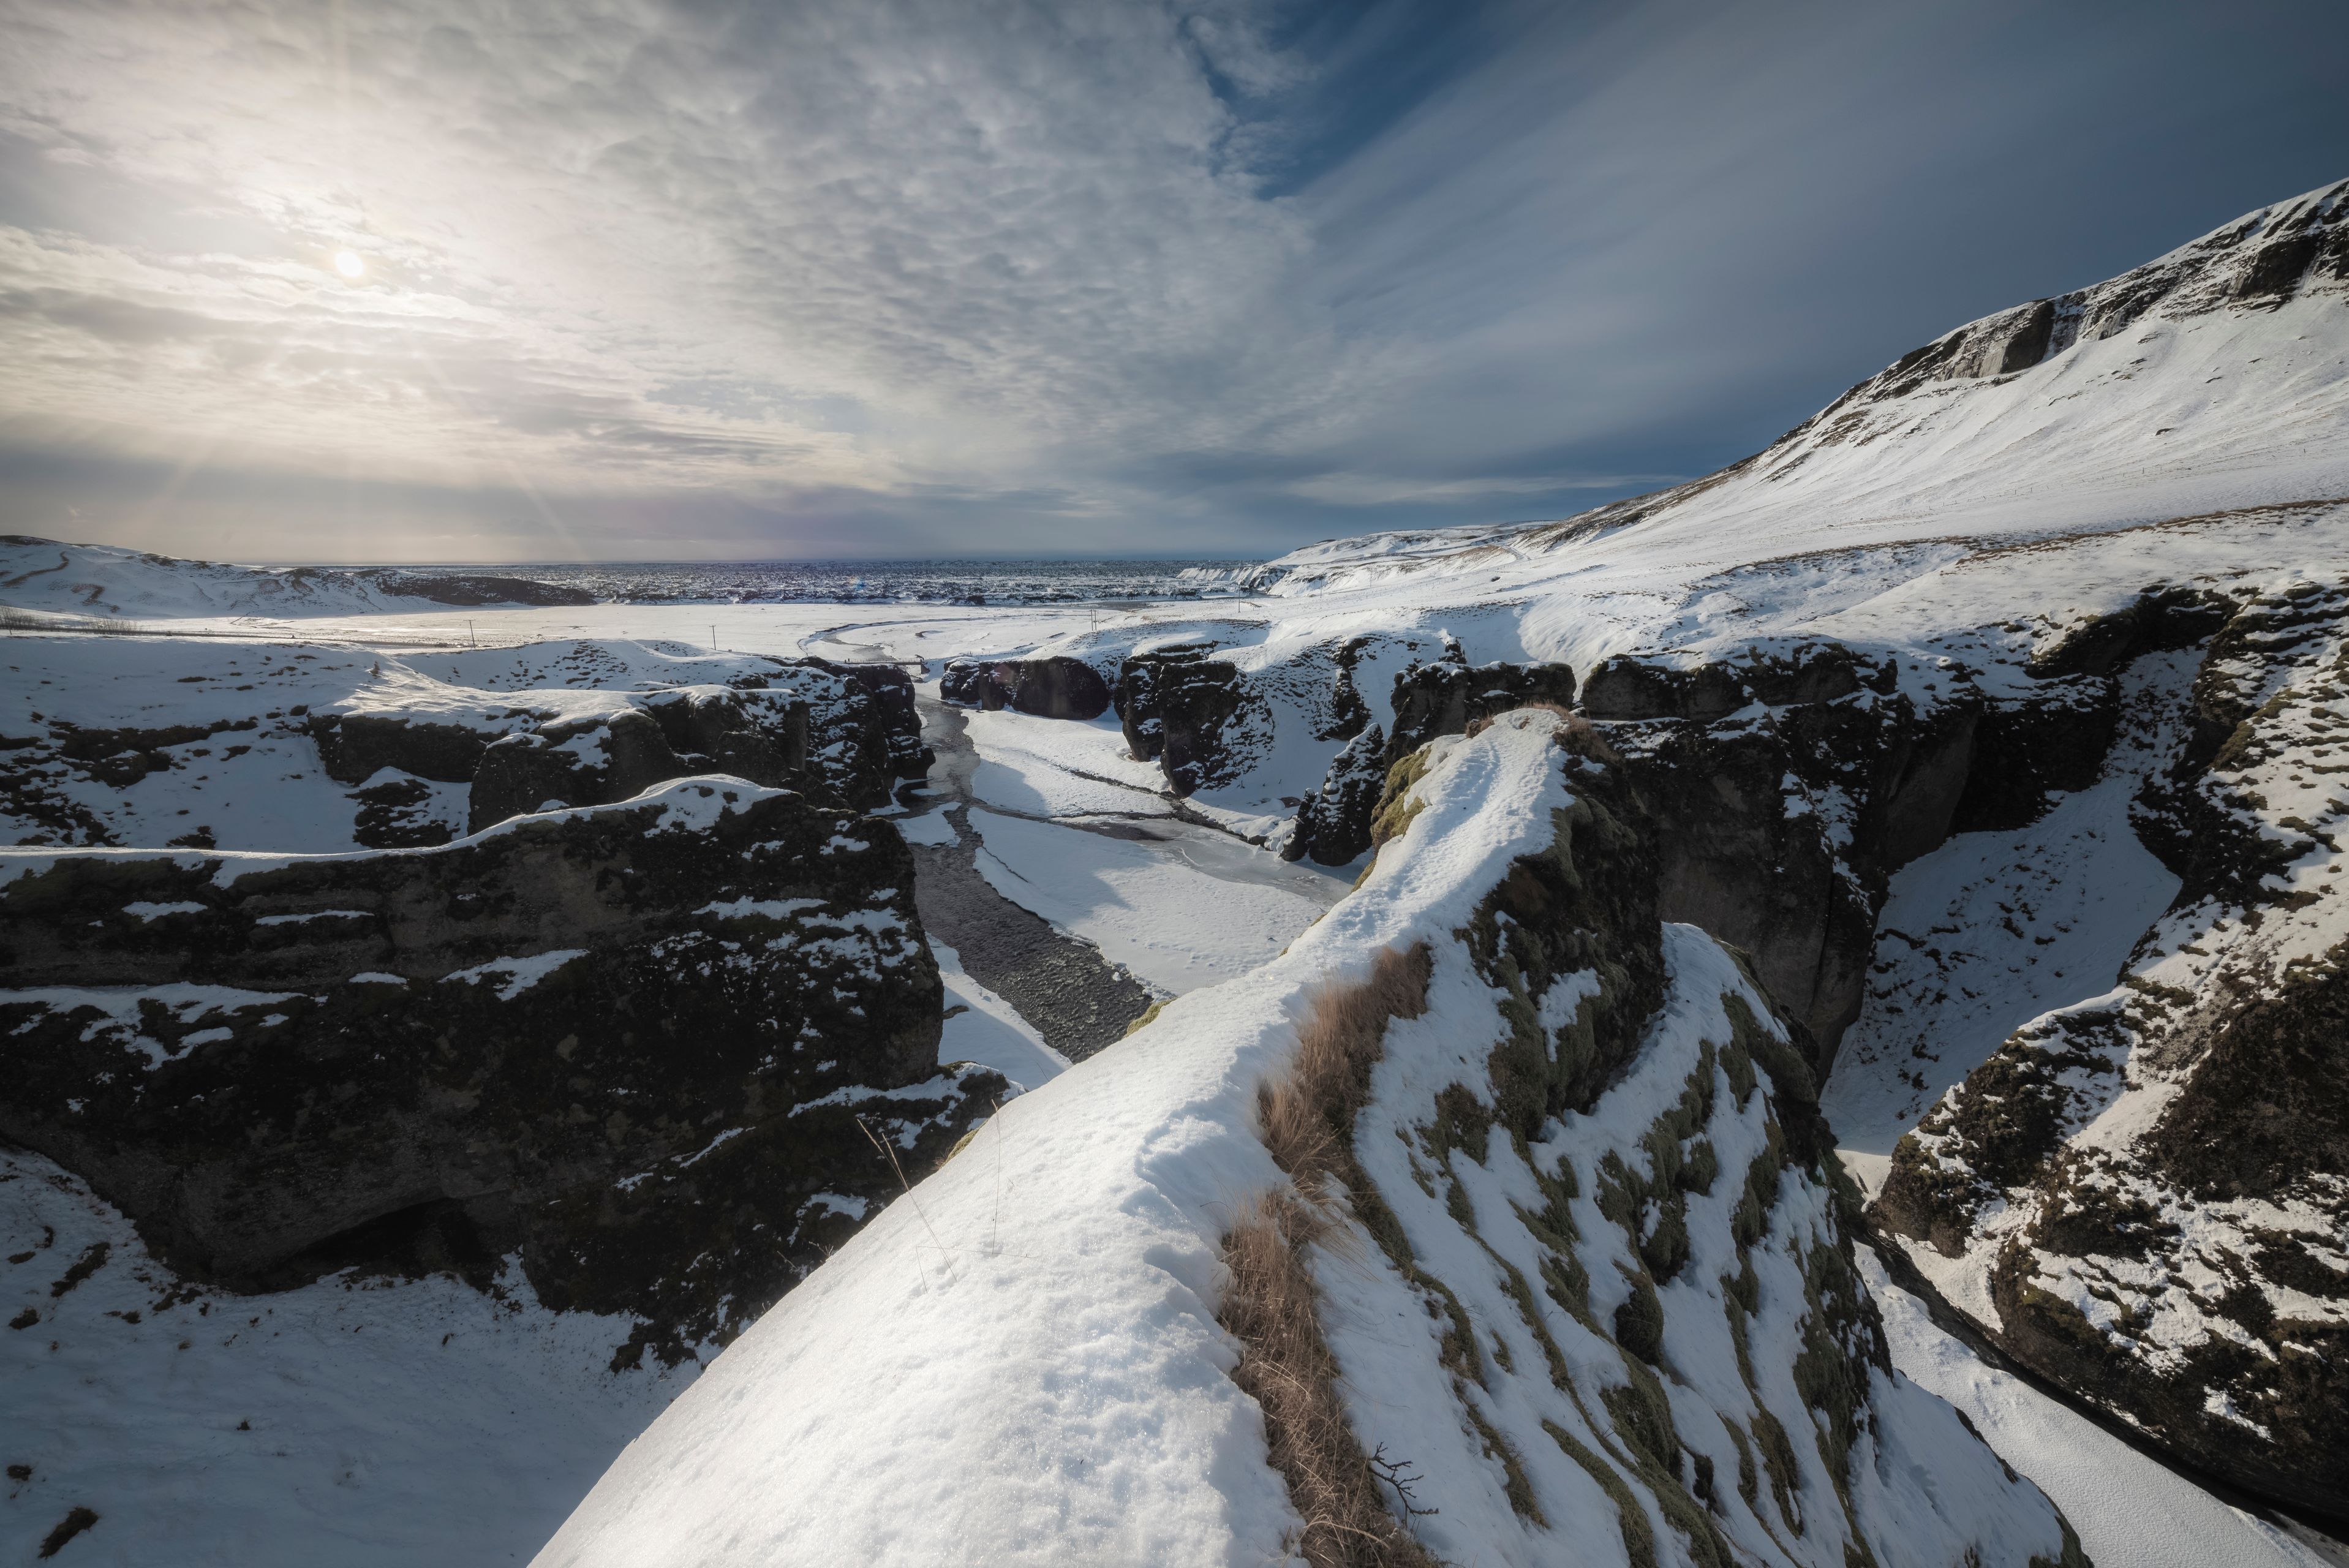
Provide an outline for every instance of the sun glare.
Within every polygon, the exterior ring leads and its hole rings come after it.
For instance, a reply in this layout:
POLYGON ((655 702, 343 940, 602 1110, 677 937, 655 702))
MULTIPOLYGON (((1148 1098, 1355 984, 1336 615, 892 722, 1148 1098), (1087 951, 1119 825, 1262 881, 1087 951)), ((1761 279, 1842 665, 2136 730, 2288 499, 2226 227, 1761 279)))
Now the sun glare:
POLYGON ((357 279, 362 275, 364 269, 362 259, 354 252, 347 250, 336 252, 333 259, 335 269, 347 279, 357 279))

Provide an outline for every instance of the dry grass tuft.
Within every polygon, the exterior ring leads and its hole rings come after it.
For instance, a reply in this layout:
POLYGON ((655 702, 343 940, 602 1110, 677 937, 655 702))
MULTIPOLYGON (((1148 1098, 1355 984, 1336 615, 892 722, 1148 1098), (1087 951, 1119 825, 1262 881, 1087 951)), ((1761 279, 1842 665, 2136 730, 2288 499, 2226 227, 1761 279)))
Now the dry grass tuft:
POLYGON ((1245 1346, 1233 1380, 1257 1399, 1264 1414, 1271 1460, 1286 1480, 1293 1502, 1306 1522, 1296 1549, 1313 1568, 1434 1568, 1435 1561, 1387 1509, 1372 1469, 1350 1426, 1333 1386, 1340 1370, 1319 1330, 1314 1287, 1302 1255, 1303 1246, 1327 1227, 1325 1220, 1286 1193, 1276 1193, 1239 1214, 1225 1242, 1225 1260, 1232 1274, 1218 1316, 1245 1346))
POLYGON ((1319 1329, 1314 1286, 1303 1256, 1305 1247, 1326 1234, 1336 1219, 1331 1177, 1350 1185, 1361 1181, 1351 1152, 1351 1133, 1391 1018, 1417 1016, 1424 1011, 1433 958, 1423 944, 1405 953, 1381 952, 1363 982, 1326 985, 1312 995, 1290 1070, 1262 1091, 1261 1136, 1298 1191, 1269 1195, 1239 1213, 1225 1241, 1225 1261, 1231 1273, 1217 1315, 1244 1348, 1234 1380, 1257 1400, 1265 1418, 1270 1454, 1307 1525, 1296 1548, 1314 1568, 1434 1568, 1435 1561, 1385 1505, 1377 1474, 1349 1425, 1334 1387, 1340 1369, 1319 1329))
POLYGON ((1259 1106, 1260 1136, 1308 1202, 1325 1202, 1326 1178, 1349 1176, 1352 1126, 1369 1094, 1371 1071, 1382 1051, 1388 1020, 1418 1017, 1424 1010, 1433 959, 1427 947, 1419 944, 1404 954, 1389 949, 1375 956, 1370 976, 1355 985, 1326 984, 1312 995, 1289 1072, 1262 1088, 1259 1106))

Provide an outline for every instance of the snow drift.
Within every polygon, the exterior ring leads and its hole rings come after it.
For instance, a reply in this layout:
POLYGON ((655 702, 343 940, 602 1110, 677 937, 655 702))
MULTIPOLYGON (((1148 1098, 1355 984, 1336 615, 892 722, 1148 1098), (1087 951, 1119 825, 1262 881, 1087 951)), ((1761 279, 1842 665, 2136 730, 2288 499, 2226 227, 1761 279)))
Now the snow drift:
POLYGON ((1336 1218, 1305 1253, 1354 1439, 1385 1463, 1389 1516, 1436 1556, 1460 1561, 2026 1563, 2077 1560, 2068 1526, 1945 1406, 1893 1373, 1860 1278, 1799 1054, 1736 958, 1695 930, 1656 922, 1637 809, 1605 767, 1557 740, 1556 715, 1526 711, 1428 749, 1365 882, 1268 966, 1175 1001, 1137 1035, 1012 1102, 733 1346, 626 1452, 540 1556, 543 1564, 812 1562, 1334 1562, 1271 1461, 1260 1409, 1235 1380, 1245 1349, 1223 1326, 1226 1236, 1268 1193, 1329 1206, 1336 1218), (1258 1134, 1259 1092, 1288 1070, 1308 1011, 1391 953, 1427 951, 1424 1004, 1390 1021, 1358 1115, 1342 1128, 1347 1183, 1299 1193, 1258 1134))

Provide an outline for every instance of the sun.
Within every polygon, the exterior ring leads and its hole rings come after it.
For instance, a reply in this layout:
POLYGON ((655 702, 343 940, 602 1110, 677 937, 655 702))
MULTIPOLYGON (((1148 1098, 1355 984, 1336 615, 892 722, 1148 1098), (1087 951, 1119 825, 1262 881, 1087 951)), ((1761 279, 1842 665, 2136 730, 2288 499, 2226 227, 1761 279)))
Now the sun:
POLYGON ((349 250, 342 250, 336 253, 333 258, 334 268, 344 277, 356 280, 363 275, 364 263, 358 254, 349 250))

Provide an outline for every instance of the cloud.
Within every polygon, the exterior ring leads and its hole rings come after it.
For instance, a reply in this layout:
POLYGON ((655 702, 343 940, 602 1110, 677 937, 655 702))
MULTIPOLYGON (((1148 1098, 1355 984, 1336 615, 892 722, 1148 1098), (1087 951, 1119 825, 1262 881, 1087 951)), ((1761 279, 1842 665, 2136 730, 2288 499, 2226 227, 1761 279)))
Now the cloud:
POLYGON ((1207 83, 1204 59, 1261 88, 1282 76, 1241 17, 1183 16, 1153 6, 582 5, 98 9, 25 4, 9 20, 26 41, 0 83, 21 157, 105 170, 125 193, 233 210, 274 244, 237 254, 18 230, 0 259, 10 294, 0 348, 41 360, 42 384, 17 382, 8 414, 135 423, 151 439, 204 426, 225 395, 283 432, 287 462, 336 461, 388 476, 461 458, 556 475, 616 432, 677 466, 801 464, 800 479, 888 486, 916 474, 1017 465, 1021 448, 1106 439, 1173 418, 1206 438, 1293 381, 1254 327, 1302 245, 1299 224, 1221 156, 1233 120, 1207 83), (762 407, 682 408, 654 395, 677 383, 772 385, 762 407), (325 264, 346 247, 366 258, 367 281, 346 287, 325 264), (826 403, 862 413, 810 431, 791 410, 826 403), (205 343, 249 350, 234 377, 205 343))
POLYGON ((1566 511, 1739 456, 1898 353, 1971 315, 2114 272, 2240 210, 2335 176, 2349 156, 2318 65, 2349 28, 2319 7, 2272 3, 2255 26, 2147 5, 2119 32, 2092 15, 2018 4, 1512 5, 1310 10, 1275 0, 701 0, 69 3, 0 0, 0 444, 42 479, 0 496, 0 525, 41 531, 45 509, 76 505, 132 544, 222 554, 197 532, 234 525, 255 554, 322 549, 308 508, 336 489, 373 497, 372 552, 407 528, 422 554, 769 553, 843 547, 1247 551, 1353 528, 1566 511), (341 249, 365 259, 356 284, 333 272, 341 249), (473 519, 459 550, 433 517, 473 519))

